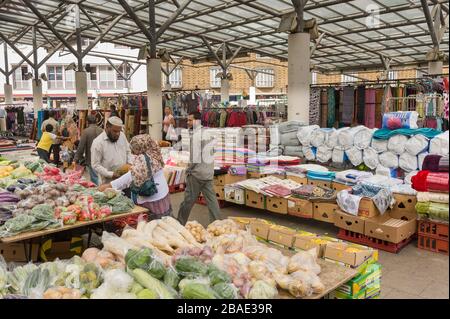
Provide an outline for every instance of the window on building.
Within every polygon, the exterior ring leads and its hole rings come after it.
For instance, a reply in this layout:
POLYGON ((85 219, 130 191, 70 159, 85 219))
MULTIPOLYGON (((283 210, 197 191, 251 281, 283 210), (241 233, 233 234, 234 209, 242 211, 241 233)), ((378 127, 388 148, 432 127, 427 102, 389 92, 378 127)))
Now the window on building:
POLYGON ((47 66, 48 84, 48 88, 51 89, 64 89, 63 71, 63 67, 61 66, 47 66))
POLYGON ((13 85, 14 89, 19 90, 27 90, 31 88, 31 80, 27 80, 26 81, 25 76, 28 72, 28 66, 23 66, 16 68, 13 74, 13 85))
POLYGON ((91 64, 90 70, 90 74, 88 80, 89 78, 88 84, 88 88, 91 89, 98 89, 98 79, 97 70, 97 66, 92 66, 91 64))
POLYGON ((75 89, 75 71, 73 70, 65 70, 65 89, 75 89))
POLYGON ((317 72, 312 72, 312 77, 311 82, 313 85, 317 84, 317 72))
POLYGON ((171 87, 175 88, 179 88, 182 87, 182 69, 179 67, 177 67, 177 68, 173 70, 171 74, 169 76, 169 80, 171 87))
POLYGON ((262 73, 258 72, 256 78, 256 86, 264 88, 264 87, 269 88, 273 87, 274 85, 274 70, 272 69, 261 69, 257 70, 265 73, 262 73))
POLYGON ((99 66, 99 88, 102 89, 113 89, 115 88, 116 78, 116 72, 111 66, 107 65, 101 65, 103 66, 99 66))
POLYGON ((341 77, 341 82, 344 83, 349 83, 356 82, 358 81, 357 77, 357 73, 351 73, 347 74, 342 74, 341 77))
POLYGON ((222 72, 222 69, 220 68, 211 68, 210 71, 210 85, 212 88, 216 88, 221 87, 221 79, 218 77, 216 77, 218 73, 222 72))
POLYGON ((131 72, 131 68, 129 64, 123 64, 119 66, 116 67, 119 69, 120 73, 117 73, 116 71, 117 81, 117 87, 115 88, 121 89, 125 87, 125 80, 122 75, 122 74, 126 75, 127 79, 130 76, 131 72))
POLYGON ((398 72, 396 71, 389 71, 388 74, 388 80, 397 80, 398 78, 398 72))

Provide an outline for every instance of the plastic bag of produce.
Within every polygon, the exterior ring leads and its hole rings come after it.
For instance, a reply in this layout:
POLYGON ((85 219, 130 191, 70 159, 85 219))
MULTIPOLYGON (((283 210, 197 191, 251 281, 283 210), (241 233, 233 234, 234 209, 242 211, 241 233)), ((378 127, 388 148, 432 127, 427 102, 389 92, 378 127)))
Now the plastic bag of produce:
POLYGON ((151 275, 157 279, 160 279, 164 278, 166 271, 164 264, 154 255, 153 251, 149 248, 142 248, 144 249, 137 250, 131 249, 126 253, 125 260, 128 269, 140 269, 144 270, 151 275))
POLYGON ((0 255, 0 297, 8 293, 7 284, 7 274, 8 274, 7 270, 7 266, 5 261, 2 255, 0 255))
POLYGON ((192 257, 180 257, 175 263, 175 269, 180 275, 184 277, 193 276, 206 276, 208 272, 208 266, 204 263, 199 260, 199 259, 192 257))
POLYGON ((227 272, 223 271, 217 267, 212 264, 208 264, 208 276, 210 280, 211 284, 213 286, 220 283, 229 283, 232 281, 231 278, 227 272))
POLYGON ((237 299, 238 297, 238 290, 233 284, 229 283, 219 283, 213 286, 212 287, 213 291, 215 292, 218 299, 237 299))
POLYGON ((188 282, 181 287, 180 288, 180 292, 183 299, 217 299, 217 295, 213 289, 209 285, 202 283, 198 282, 195 280, 188 282))
POLYGON ((301 270, 306 271, 311 271, 316 274, 318 274, 321 272, 321 268, 317 261, 317 248, 312 249, 307 251, 301 251, 292 256, 289 260, 288 268, 288 272, 291 273, 301 270))
POLYGON ((277 288, 273 286, 266 282, 262 280, 257 280, 253 285, 248 295, 248 299, 274 299, 278 294, 277 288))
POLYGON ((180 277, 174 268, 170 266, 166 270, 163 280, 166 285, 174 289, 176 289, 177 288, 180 281, 180 277))

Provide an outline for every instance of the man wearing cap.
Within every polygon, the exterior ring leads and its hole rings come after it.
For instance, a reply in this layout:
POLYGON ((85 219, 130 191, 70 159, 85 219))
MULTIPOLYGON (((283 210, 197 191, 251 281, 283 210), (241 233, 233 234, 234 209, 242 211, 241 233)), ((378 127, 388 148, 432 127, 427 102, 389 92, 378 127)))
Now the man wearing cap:
POLYGON ((109 118, 104 132, 99 135, 93 142, 91 150, 91 163, 92 167, 99 177, 99 183, 102 184, 108 183, 116 178, 121 177, 115 171, 124 165, 131 162, 131 151, 125 135, 122 131, 123 127, 123 121, 118 117, 114 116, 109 118))

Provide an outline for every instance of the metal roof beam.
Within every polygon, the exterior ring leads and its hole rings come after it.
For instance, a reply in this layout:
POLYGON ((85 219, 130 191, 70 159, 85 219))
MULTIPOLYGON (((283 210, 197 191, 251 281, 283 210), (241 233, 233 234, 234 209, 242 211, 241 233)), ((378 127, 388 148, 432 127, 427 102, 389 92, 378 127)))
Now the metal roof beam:
POLYGON ((136 24, 144 35, 146 36, 150 43, 154 41, 154 38, 141 20, 136 14, 134 10, 128 4, 126 0, 117 0, 122 7, 123 7, 125 11, 128 15, 136 24))
POLYGON ((433 22, 429 9, 428 5, 427 0, 421 0, 421 2, 423 10, 426 20, 433 44, 435 48, 439 48, 439 42, 436 35, 434 27, 433 22))
POLYGON ((192 1, 193 0, 185 0, 177 9, 166 21, 158 30, 156 34, 156 40, 160 38, 161 36, 167 29, 175 20, 184 10, 192 1))

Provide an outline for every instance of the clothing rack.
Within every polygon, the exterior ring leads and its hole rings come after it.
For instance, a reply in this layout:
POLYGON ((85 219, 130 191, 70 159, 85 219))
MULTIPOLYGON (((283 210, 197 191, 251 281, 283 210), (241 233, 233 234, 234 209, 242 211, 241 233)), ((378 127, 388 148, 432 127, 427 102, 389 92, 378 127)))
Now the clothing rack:
POLYGON ((387 104, 388 102, 389 112, 404 111, 417 111, 420 117, 435 116, 441 116, 439 110, 438 105, 443 104, 444 98, 442 94, 435 93, 431 94, 410 95, 406 97, 388 97, 387 104), (431 110, 426 106, 430 103, 433 103, 433 107, 431 110))

